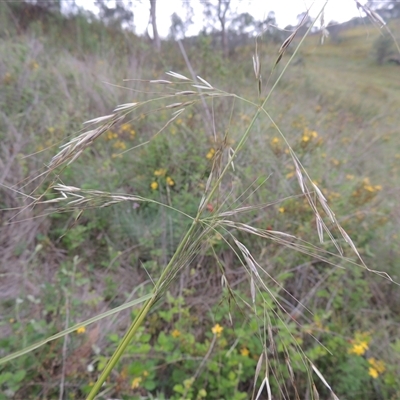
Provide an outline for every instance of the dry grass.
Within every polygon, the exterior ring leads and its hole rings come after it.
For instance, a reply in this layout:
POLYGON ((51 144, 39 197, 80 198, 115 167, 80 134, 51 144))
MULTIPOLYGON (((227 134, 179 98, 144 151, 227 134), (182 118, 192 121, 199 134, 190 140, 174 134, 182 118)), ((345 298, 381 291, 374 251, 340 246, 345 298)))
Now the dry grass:
MULTIPOLYGON (((34 245, 38 232, 47 229, 36 215, 75 212, 69 226, 77 224, 83 212, 123 204, 152 204, 181 215, 189 221, 189 228, 172 256, 167 262, 156 279, 150 276, 152 283, 151 295, 140 297, 144 304, 88 398, 93 398, 156 303, 164 297, 173 284, 181 279, 181 292, 186 284, 201 287, 208 279, 196 274, 197 282, 185 281, 188 268, 194 261, 201 263, 208 251, 213 251, 221 284, 212 282, 216 297, 226 290, 231 301, 239 304, 260 323, 260 340, 267 344, 256 367, 254 384, 260 376, 261 386, 253 389, 253 398, 261 398, 264 388, 270 400, 276 395, 286 399, 294 392, 296 398, 303 398, 297 391, 291 358, 294 353, 300 354, 301 361, 308 370, 309 387, 314 390, 309 396, 318 399, 318 393, 311 376, 313 370, 327 390, 337 399, 326 378, 303 351, 295 336, 288 328, 287 333, 291 340, 291 348, 284 348, 283 352, 289 376, 289 383, 272 362, 279 363, 282 356, 277 349, 275 327, 278 321, 285 327, 299 316, 311 319, 310 304, 314 294, 336 268, 328 269, 321 273, 312 265, 317 262, 342 268, 344 264, 361 267, 394 283, 391 277, 385 272, 368 267, 358 249, 343 226, 346 219, 335 214, 313 175, 319 173, 301 160, 290 132, 285 134, 286 126, 273 117, 268 106, 282 77, 278 78, 262 104, 238 95, 221 90, 200 76, 195 81, 175 72, 169 72, 166 79, 138 80, 147 88, 138 92, 141 96, 150 95, 150 100, 133 101, 126 96, 126 101, 104 116, 87 121, 86 125, 95 126, 72 137, 59 138, 46 147, 51 148, 63 142, 58 152, 35 178, 39 178, 45 185, 41 194, 32 178, 17 170, 12 173, 13 181, 8 180, 9 172, 3 178, 2 185, 8 189, 6 221, 12 221, 17 214, 20 223, 5 224, 3 250, 5 263, 11 263, 17 243, 24 240, 28 249, 34 245), (233 100, 253 110, 246 127, 233 144, 229 128, 222 132, 214 128, 214 143, 217 144, 210 173, 204 183, 203 195, 198 200, 198 211, 193 215, 174 207, 168 199, 164 202, 130 192, 124 193, 78 187, 61 177, 95 147, 100 138, 123 122, 163 114, 165 122, 151 132, 141 144, 123 151, 120 155, 133 154, 165 133, 178 118, 183 118, 190 109, 208 101, 215 121, 210 125, 222 124, 216 104, 218 100, 233 100), (255 144, 260 137, 250 140, 254 131, 260 134, 259 120, 266 121, 280 141, 282 149, 272 149, 271 154, 284 158, 284 166, 275 168, 279 177, 284 178, 284 168, 291 166, 300 191, 297 197, 307 202, 311 216, 309 222, 314 228, 313 233, 320 243, 277 229, 258 227, 259 218, 264 217, 277 202, 277 198, 268 198, 253 205, 246 205, 259 196, 262 184, 247 187, 248 192, 235 188, 235 180, 240 174, 236 172, 243 162, 251 162, 265 164, 255 144), (290 287, 282 286, 273 266, 263 261, 263 253, 258 254, 247 244, 257 240, 274 244, 305 254, 316 260, 292 267, 298 272, 290 287), (235 287, 246 278, 252 304, 235 294, 235 287), (226 259, 215 254, 214 246, 216 238, 227 246, 226 259), (17 189, 25 179, 28 183, 25 196, 17 189), (280 393, 272 393, 273 381, 280 384, 280 393), (252 223, 243 222, 248 214, 257 216, 252 223), (233 263, 240 266, 240 273, 228 267, 233 263), (310 280, 309 271, 312 275, 313 283, 304 283, 305 278, 310 280), (267 326, 267 332, 261 332, 263 326, 267 326), (276 308, 270 308, 271 300, 276 308), (251 148, 245 153, 246 145, 251 148), (330 244, 326 245, 325 236, 330 244)), ((329 86, 317 66, 307 67, 305 75, 317 76, 310 91, 322 88, 323 98, 328 107, 335 95, 328 92, 329 86)), ((27 266, 37 254, 27 251, 18 256, 19 268, 16 274, 27 286, 29 281, 27 266)), ((2 359, 3 363, 76 330, 76 325, 26 350, 2 359)), ((82 368, 75 361, 76 352, 68 358, 64 357, 64 374, 82 368)), ((297 49, 285 65, 282 50, 274 66, 284 65, 281 77, 296 55, 297 49)), ((7 152, 3 167, 10 172, 16 156, 7 152)), ((256 54, 254 63, 256 77, 260 83, 260 55, 256 54)), ((97 102, 96 109, 108 108, 93 91, 91 101, 97 102)), ((386 99, 395 93, 378 85, 380 95, 386 99)), ((98 339, 98 330, 93 330, 88 342, 93 345, 98 339)), ((198 370, 202 369, 213 349, 212 343, 198 370)), ((76 83, 83 83, 89 75, 88 69, 83 76, 76 76, 76 83)), ((358 73, 347 72, 340 76, 350 80, 358 73)), ((316 56, 305 56, 306 63, 313 65, 316 56)), ((361 154, 376 150, 375 146, 362 148, 361 154)), ((233 125, 234 109, 232 105, 228 125, 233 125)), ((97 322, 106 315, 100 315, 85 323, 97 322)), ((117 95, 118 89, 110 89, 110 98, 117 95)), ((326 183, 330 189, 336 183, 328 179, 326 183)), ((272 108, 278 114, 287 112, 278 108, 272 108)), ((12 274, 6 272, 7 282, 11 282, 12 274)), ((87 352, 89 347, 86 343, 80 349, 87 352)), ((20 136, 14 146, 22 146, 20 136)), ((263 92, 258 83, 258 96, 263 92)), ((301 105, 297 103, 293 105, 292 111, 301 105)), ((334 151, 335 141, 328 150, 334 151)), ((344 182, 343 177, 339 177, 337 182, 344 182)), ((265 249, 267 245, 260 245, 259 249, 265 249)), ((356 172, 349 166, 349 172, 356 172)))

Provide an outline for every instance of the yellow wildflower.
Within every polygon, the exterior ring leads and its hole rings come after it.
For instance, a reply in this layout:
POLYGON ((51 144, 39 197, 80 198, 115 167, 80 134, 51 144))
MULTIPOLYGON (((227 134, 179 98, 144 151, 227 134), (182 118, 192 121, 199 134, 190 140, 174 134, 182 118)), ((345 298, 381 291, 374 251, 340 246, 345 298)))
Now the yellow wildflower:
POLYGON ((83 326, 81 327, 79 327, 76 331, 77 334, 82 334, 86 332, 86 328, 83 326))
MULTIPOLYGON (((371 366, 371 368, 375 370, 378 374, 382 374, 386 369, 384 362, 380 360, 376 360, 375 358, 370 358, 369 357, 368 362, 371 366)), ((370 375, 372 376, 371 373, 370 375)))
POLYGON ((218 337, 220 337, 222 332, 224 328, 218 324, 217 324, 211 329, 212 331, 212 333, 218 337))
POLYGON ((310 136, 306 135, 303 135, 302 138, 302 142, 305 143, 306 143, 310 141, 310 136))
POLYGON ((278 137, 274 137, 271 141, 271 144, 275 145, 279 144, 280 140, 278 137))
POLYGON ((240 351, 240 354, 245 357, 248 357, 250 353, 250 352, 246 347, 242 347, 240 351))
POLYGON ((144 370, 142 374, 145 378, 146 377, 150 374, 149 373, 146 369, 145 372, 144 370))
POLYGON ((171 334, 172 337, 176 338, 180 336, 181 334, 181 332, 179 330, 175 329, 174 329, 171 334))
POLYGON ((284 213, 285 212, 285 208, 283 207, 279 207, 278 211, 281 213, 284 213))
POLYGON ((361 356, 368 350, 368 343, 365 341, 362 341, 354 343, 351 349, 349 349, 349 353, 351 354, 355 354, 361 356))
POLYGON ((167 185, 172 186, 175 184, 175 183, 172 178, 168 176, 166 179, 166 181, 167 185))
POLYGON ((131 129, 131 124, 129 123, 125 123, 121 125, 121 131, 126 132, 126 131, 130 131, 131 129))
POLYGON ((105 139, 108 140, 112 140, 117 138, 118 136, 118 134, 112 131, 107 131, 106 136, 105 134, 105 139))
POLYGON ((369 369, 369 374, 372 378, 376 379, 379 375, 378 371, 375 368, 371 367, 369 369))
POLYGON ((131 388, 133 389, 137 389, 140 385, 141 381, 142 383, 142 379, 141 377, 137 377, 132 380, 131 388))
POLYGON ((155 176, 165 176, 166 172, 166 169, 162 168, 155 170, 154 173, 155 176))
POLYGON ((373 192, 375 191, 372 185, 365 185, 364 188, 366 191, 373 192))
POLYGON ((212 159, 214 157, 215 153, 215 149, 213 148, 211 148, 207 154, 206 157, 208 159, 212 159))
POLYGON ((153 181, 150 186, 151 186, 151 189, 156 190, 157 190, 158 186, 158 183, 154 181, 153 181))
POLYGON ((117 140, 113 145, 113 147, 117 149, 124 150, 126 149, 126 144, 122 141, 121 140, 117 140))

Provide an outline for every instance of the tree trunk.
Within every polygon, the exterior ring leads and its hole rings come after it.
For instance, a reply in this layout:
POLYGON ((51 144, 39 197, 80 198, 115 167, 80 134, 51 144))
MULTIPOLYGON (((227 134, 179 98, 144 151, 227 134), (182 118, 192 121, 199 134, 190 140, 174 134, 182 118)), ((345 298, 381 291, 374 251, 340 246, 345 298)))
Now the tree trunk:
POLYGON ((151 22, 153 30, 153 40, 154 46, 157 51, 160 51, 161 47, 161 43, 157 28, 156 15, 156 0, 150 0, 150 4, 151 6, 150 10, 151 18, 151 22))
POLYGON ((221 25, 221 33, 222 45, 224 56, 228 56, 229 49, 228 46, 228 39, 226 31, 226 15, 230 5, 230 0, 226 1, 228 0, 222 1, 224 0, 218 0, 218 11, 217 9, 218 17, 219 21, 221 25))

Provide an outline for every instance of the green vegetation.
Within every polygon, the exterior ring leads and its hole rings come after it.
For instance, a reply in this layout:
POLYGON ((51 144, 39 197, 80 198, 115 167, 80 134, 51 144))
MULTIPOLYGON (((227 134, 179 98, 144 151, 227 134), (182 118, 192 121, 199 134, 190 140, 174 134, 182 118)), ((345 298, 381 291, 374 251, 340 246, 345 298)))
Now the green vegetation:
POLYGON ((400 99, 399 65, 385 63, 378 65, 376 55, 383 45, 380 31, 371 24, 346 29, 320 47, 317 35, 296 39, 270 76, 281 45, 262 40, 257 43, 264 85, 261 102, 251 60, 255 45, 238 47, 228 60, 207 35, 183 41, 191 67, 201 79, 193 80, 176 42, 164 42, 160 54, 144 39, 80 15, 68 19, 51 14, 16 25, 12 9, 0 3, 0 262, 0 399, 81 399, 87 397, 128 330, 132 337, 101 389, 97 399, 248 399, 264 388, 261 397, 301 399, 333 396, 327 382, 340 399, 396 399, 400 397, 399 282, 400 254, 399 240, 400 212, 398 203, 400 146, 398 131, 400 99), (32 345, 46 341, 18 357, 3 358, 32 345), (124 310, 101 319, 101 314, 121 306, 124 310), (86 124, 81 123, 102 116, 110 118, 86 124), (267 101, 260 107, 274 83, 278 82, 267 101), (68 331, 54 340, 45 340, 63 330, 68 331), (278 80, 292 54, 294 59, 278 80))

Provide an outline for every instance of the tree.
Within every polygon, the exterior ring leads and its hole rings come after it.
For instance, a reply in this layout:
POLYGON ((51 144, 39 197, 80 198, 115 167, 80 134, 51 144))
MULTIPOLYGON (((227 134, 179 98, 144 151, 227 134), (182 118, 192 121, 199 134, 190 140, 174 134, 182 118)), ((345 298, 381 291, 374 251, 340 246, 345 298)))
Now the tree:
POLYGON ((256 29, 256 22, 254 18, 251 14, 247 13, 242 13, 236 17, 232 20, 229 26, 228 33, 228 38, 230 49, 231 50, 236 47, 246 44, 251 36, 253 36, 256 29))
POLYGON ((307 12, 303 12, 297 15, 297 23, 296 28, 298 28, 298 32, 296 33, 300 36, 303 36, 307 31, 311 25, 312 25, 313 21, 309 14, 307 12))
POLYGON ((61 0, 36 0, 35 4, 51 12, 60 12, 61 10, 61 0))
POLYGON ((157 51, 161 51, 161 43, 160 38, 158 33, 156 17, 156 0, 150 0, 150 19, 152 27, 153 35, 153 40, 154 46, 157 51))
POLYGON ((221 30, 221 40, 223 52, 227 56, 229 51, 227 29, 228 11, 232 0, 217 0, 216 4, 209 2, 204 3, 205 6, 204 13, 208 20, 212 22, 218 20, 221 30))
POLYGON ((274 11, 270 11, 267 16, 267 18, 263 21, 258 23, 258 29, 259 33, 263 32, 263 35, 266 35, 266 39, 268 40, 272 40, 274 42, 281 43, 284 39, 284 34, 281 30, 277 28, 276 16, 274 11))
POLYGON ((228 53, 228 39, 226 31, 226 17, 230 4, 230 0, 226 1, 220 0, 218 0, 218 18, 221 25, 222 45, 224 54, 227 55, 228 53))
POLYGON ((126 2, 120 1, 101 0, 97 0, 96 5, 99 9, 99 17, 105 24, 115 26, 120 26, 124 24, 133 25, 133 18, 134 16, 131 10, 132 5, 131 1, 126 2))
POLYGON ((395 1, 380 2, 368 1, 366 5, 368 8, 375 11, 384 19, 399 18, 400 16, 400 0, 393 0, 395 1))
POLYGON ((182 19, 177 13, 173 13, 171 17, 170 37, 177 39, 181 39, 185 37, 189 27, 193 22, 193 17, 194 13, 189 1, 182 4, 186 10, 186 14, 185 19, 182 19))

